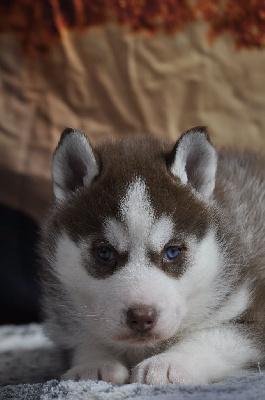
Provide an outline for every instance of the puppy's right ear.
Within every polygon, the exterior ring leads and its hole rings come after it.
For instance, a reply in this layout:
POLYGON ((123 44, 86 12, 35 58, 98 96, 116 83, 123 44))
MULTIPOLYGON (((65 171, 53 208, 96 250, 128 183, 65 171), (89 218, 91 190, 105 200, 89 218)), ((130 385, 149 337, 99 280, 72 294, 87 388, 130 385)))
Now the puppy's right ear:
POLYGON ((94 178, 99 174, 99 166, 89 141, 83 133, 75 129, 67 128, 62 133, 60 141, 54 154, 52 167, 53 191, 56 199, 62 201, 67 199, 79 188, 89 186, 94 178))
POLYGON ((188 185, 195 190, 195 192, 204 198, 204 200, 209 201, 212 197, 215 185, 215 180, 217 165, 217 153, 210 141, 208 136, 206 127, 196 127, 184 133, 177 142, 173 150, 170 155, 170 170, 174 176, 178 177, 183 185, 188 185))

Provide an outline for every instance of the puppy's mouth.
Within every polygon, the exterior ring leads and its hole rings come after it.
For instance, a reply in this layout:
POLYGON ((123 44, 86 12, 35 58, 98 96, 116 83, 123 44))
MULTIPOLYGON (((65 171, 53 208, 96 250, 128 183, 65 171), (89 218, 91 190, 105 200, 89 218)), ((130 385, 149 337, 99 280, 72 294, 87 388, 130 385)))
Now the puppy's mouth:
POLYGON ((143 332, 141 333, 133 333, 121 335, 116 336, 115 339, 117 341, 129 343, 135 345, 145 345, 154 343, 160 341, 164 339, 161 335, 143 332))

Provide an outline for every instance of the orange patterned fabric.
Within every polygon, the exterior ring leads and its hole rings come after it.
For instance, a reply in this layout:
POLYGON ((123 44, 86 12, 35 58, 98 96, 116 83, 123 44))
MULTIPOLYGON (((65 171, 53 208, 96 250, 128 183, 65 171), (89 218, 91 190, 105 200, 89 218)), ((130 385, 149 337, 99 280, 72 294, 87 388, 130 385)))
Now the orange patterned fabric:
POLYGON ((111 20, 127 26, 133 31, 144 31, 154 34, 162 31, 168 34, 183 30, 187 23, 203 19, 209 23, 208 40, 212 41, 224 33, 230 33, 237 49, 248 48, 260 48, 265 46, 265 0, 140 0, 39 0, 35 2, 28 0, 2 0, 0 6, 0 32, 12 31, 16 33, 25 52, 29 53, 36 52, 46 52, 49 48, 51 43, 61 38, 65 29, 82 31, 92 27, 101 25, 111 20))
POLYGON ((197 0, 197 9, 201 12, 203 16, 210 24, 209 39, 212 40, 216 38, 227 31, 232 37, 236 46, 238 49, 249 48, 260 48, 265 46, 265 0, 260 0, 197 0))

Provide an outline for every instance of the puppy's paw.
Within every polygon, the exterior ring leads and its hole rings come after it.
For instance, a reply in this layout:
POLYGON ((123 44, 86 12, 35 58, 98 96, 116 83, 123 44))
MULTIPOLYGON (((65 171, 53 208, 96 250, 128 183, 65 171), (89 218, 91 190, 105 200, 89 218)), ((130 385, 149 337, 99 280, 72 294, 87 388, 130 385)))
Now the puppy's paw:
POLYGON ((82 380, 100 380, 116 384, 120 384, 127 383, 129 379, 129 373, 127 368, 122 364, 115 360, 103 361, 97 361, 76 366, 70 369, 64 374, 62 375, 61 380, 73 380, 77 381, 82 380))
POLYGON ((200 376, 198 369, 186 360, 179 358, 177 354, 160 354, 145 360, 137 365, 133 368, 130 381, 133 383, 143 383, 151 385, 155 385, 171 383, 184 384, 202 384, 206 382, 202 376, 200 376))

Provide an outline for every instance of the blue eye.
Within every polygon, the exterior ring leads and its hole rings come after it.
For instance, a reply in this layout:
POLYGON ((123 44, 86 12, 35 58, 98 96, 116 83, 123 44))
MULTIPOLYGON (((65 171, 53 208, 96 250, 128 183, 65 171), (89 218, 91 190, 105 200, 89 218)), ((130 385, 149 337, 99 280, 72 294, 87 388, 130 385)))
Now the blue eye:
POLYGON ((168 247, 165 251, 165 258, 168 260, 172 260, 176 258, 179 254, 181 251, 181 249, 177 247, 171 246, 172 247, 168 247))
POLYGON ((97 256, 101 259, 105 261, 112 261, 114 258, 114 252, 112 248, 107 246, 99 246, 97 250, 97 256))

